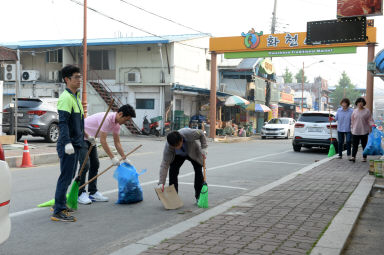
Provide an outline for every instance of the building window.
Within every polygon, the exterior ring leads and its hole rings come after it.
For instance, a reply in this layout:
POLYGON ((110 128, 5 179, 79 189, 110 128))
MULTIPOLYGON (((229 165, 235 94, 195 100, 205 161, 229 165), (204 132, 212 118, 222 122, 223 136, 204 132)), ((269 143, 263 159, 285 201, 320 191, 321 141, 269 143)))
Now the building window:
POLYGON ((146 110, 150 109, 154 109, 154 104, 155 100, 153 99, 136 99, 136 109, 146 109, 146 110))
POLYGON ((208 60, 207 58, 206 63, 206 67, 207 71, 210 71, 211 69, 211 60, 208 60))
POLYGON ((90 51, 89 52, 89 65, 91 70, 115 70, 115 51, 113 50, 92 50, 90 51))
POLYGON ((49 63, 62 63, 63 53, 62 49, 58 49, 58 50, 47 51, 46 54, 46 62, 49 63))

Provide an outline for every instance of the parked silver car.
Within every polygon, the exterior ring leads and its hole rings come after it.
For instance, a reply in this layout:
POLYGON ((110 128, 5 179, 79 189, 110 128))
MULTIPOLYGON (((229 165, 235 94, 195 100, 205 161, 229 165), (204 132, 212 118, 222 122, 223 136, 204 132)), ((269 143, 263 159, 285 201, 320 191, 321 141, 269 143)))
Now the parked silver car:
MULTIPOLYGON (((54 143, 57 142, 59 134, 58 125, 58 115, 57 106, 58 98, 18 98, 17 139, 18 141, 22 135, 28 135, 45 137, 46 141, 54 143)), ((14 109, 9 108, 13 103, 7 105, 3 110, 3 132, 7 134, 11 134, 11 110, 14 114, 14 109)))
POLYGON ((11 229, 11 223, 9 215, 9 211, 11 195, 11 174, 8 165, 4 160, 0 160, 0 244, 6 241, 9 237, 11 229))

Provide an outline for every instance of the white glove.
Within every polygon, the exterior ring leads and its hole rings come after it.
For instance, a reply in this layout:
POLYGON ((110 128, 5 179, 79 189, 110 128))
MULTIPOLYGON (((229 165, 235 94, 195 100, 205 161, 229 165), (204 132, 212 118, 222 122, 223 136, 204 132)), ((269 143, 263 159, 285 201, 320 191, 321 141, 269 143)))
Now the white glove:
POLYGON ((112 165, 117 166, 119 165, 119 160, 115 157, 114 157, 111 159, 112 165))
POLYGON ((202 151, 202 154, 206 159, 207 155, 207 150, 205 149, 200 150, 202 151))
POLYGON ((95 137, 92 136, 88 136, 88 142, 91 143, 92 146, 95 146, 96 145, 96 141, 95 137))
POLYGON ((69 143, 65 145, 65 153, 69 155, 74 154, 74 148, 72 144, 73 143, 69 143))
POLYGON ((133 165, 131 160, 127 158, 123 160, 125 161, 124 162, 130 165, 133 165))

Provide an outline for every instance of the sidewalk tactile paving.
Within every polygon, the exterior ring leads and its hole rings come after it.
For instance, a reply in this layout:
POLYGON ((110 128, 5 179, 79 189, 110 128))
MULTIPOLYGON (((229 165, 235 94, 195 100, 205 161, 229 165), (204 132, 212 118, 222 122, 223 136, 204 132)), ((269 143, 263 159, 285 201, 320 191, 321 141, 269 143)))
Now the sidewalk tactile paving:
POLYGON ((174 254, 186 254, 190 255, 197 254, 234 254, 238 255, 255 254, 284 254, 288 255, 305 254, 311 249, 329 223, 342 207, 368 170, 368 163, 357 162, 353 163, 343 160, 333 159, 303 174, 256 197, 251 198, 244 205, 232 207, 225 212, 214 217, 172 238, 164 240, 161 244, 147 250, 141 255, 174 254))

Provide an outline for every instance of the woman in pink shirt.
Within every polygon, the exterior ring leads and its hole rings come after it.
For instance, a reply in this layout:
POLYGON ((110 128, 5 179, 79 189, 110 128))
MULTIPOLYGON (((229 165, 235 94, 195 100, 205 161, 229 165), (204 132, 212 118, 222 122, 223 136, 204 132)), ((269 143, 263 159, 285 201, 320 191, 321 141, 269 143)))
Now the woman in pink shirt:
MULTIPOLYGON (((365 108, 366 102, 364 98, 358 98, 355 103, 356 107, 353 112, 351 118, 351 132, 353 136, 352 141, 353 139, 353 144, 352 157, 349 161, 355 162, 357 152, 360 141, 363 149, 364 150, 366 146, 368 138, 368 134, 372 131, 372 125, 374 124, 371 113, 369 109, 365 108)), ((366 161, 367 156, 363 156, 363 162, 367 162, 366 161)))

